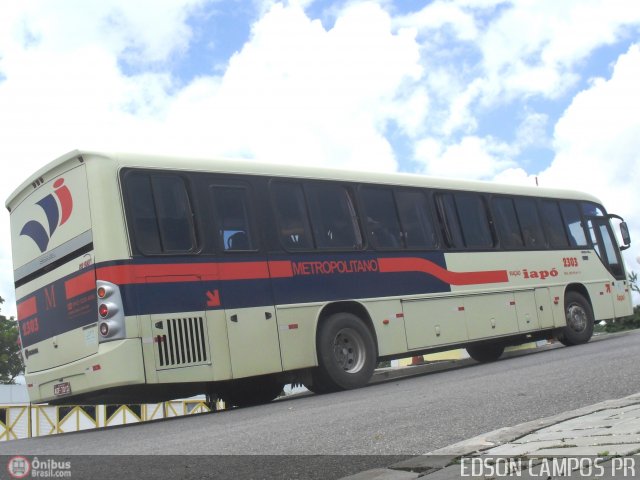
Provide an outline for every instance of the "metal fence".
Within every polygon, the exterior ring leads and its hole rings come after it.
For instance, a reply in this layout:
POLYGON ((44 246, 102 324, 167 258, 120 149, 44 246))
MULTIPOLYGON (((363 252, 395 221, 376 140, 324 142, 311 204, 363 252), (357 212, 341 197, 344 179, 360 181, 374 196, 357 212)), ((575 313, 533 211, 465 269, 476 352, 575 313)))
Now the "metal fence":
POLYGON ((98 405, 94 406, 78 405, 57 406, 24 404, 0 405, 0 441, 37 437, 84 430, 137 423, 161 419, 209 412, 224 409, 224 403, 220 401, 210 404, 203 400, 189 399, 187 400, 177 400, 154 404, 118 405, 98 405))

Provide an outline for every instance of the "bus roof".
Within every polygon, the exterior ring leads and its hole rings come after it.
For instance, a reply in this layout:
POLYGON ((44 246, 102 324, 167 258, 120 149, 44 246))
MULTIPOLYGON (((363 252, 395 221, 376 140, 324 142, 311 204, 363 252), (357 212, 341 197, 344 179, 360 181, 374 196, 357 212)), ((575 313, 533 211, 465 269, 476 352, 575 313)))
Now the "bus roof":
POLYGON ((44 166, 22 183, 7 199, 5 205, 8 209, 20 194, 29 187, 36 188, 39 180, 47 176, 47 173, 81 157, 85 160, 96 158, 114 162, 116 168, 125 167, 195 171, 290 178, 315 179, 429 188, 473 191, 491 193, 583 200, 600 203, 599 199, 589 193, 571 190, 497 183, 493 182, 452 179, 405 173, 366 172, 354 170, 301 166, 259 162, 242 159, 227 159, 193 158, 147 154, 105 152, 85 150, 73 150, 44 166))

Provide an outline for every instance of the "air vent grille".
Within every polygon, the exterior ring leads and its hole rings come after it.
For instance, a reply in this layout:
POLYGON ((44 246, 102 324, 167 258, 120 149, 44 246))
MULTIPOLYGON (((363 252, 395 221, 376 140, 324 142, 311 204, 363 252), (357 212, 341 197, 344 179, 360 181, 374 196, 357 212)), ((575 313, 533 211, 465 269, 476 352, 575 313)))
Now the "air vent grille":
POLYGON ((187 317, 166 319, 155 323, 155 342, 157 349, 156 361, 159 368, 168 368, 206 363, 209 361, 207 347, 206 323, 202 317, 187 317))

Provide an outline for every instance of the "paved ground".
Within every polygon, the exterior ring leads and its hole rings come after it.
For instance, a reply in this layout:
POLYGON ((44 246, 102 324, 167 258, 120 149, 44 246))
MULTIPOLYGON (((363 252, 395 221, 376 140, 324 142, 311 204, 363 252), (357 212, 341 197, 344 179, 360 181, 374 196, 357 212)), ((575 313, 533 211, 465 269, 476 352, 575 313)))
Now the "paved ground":
POLYGON ((604 478, 640 478, 640 393, 618 399, 610 400, 550 417, 496 430, 438 450, 394 464, 387 468, 373 469, 348 477, 343 480, 408 480, 420 478, 427 480, 444 480, 464 477, 499 478, 554 478, 573 477, 604 478))
MULTIPOLYGON (((443 363, 376 372, 376 382, 383 382, 370 388, 331 395, 275 402, 266 406, 131 428, 65 435, 57 438, 10 442, 0 446, 0 463, 6 464, 10 455, 72 456, 74 478, 129 478, 134 470, 137 478, 278 478, 317 479, 339 478, 357 472, 351 479, 426 479, 456 478, 477 473, 487 478, 496 477, 487 469, 503 464, 490 461, 497 458, 527 459, 554 454, 559 450, 562 456, 594 454, 590 477, 602 476, 599 468, 614 478, 622 478, 613 469, 627 467, 626 473, 640 475, 640 464, 633 472, 614 455, 626 455, 640 450, 640 394, 628 395, 640 391, 637 373, 637 362, 640 332, 599 337, 586 346, 565 349, 558 345, 547 346, 530 355, 522 352, 505 355, 518 357, 505 362, 477 365, 471 359, 455 362, 456 367, 443 363), (408 451, 376 451, 368 444, 351 455, 326 455, 322 448, 357 432, 362 443, 362 430, 352 425, 354 412, 360 413, 369 398, 376 398, 377 415, 366 413, 362 421, 369 426, 382 422, 406 439, 418 425, 421 448, 408 451), (327 429, 299 429, 301 419, 320 416, 325 410, 332 415, 331 431, 339 434, 327 439, 327 429), (248 443, 225 454, 209 451, 216 441, 228 442, 235 428, 248 443), (445 407, 461 414, 457 422, 465 425, 464 434, 439 438, 438 432, 455 430, 455 419, 445 407), (394 420, 411 405, 416 416, 402 424, 394 420), (449 372, 394 382, 395 378, 442 370, 449 372), (265 423, 270 435, 255 434, 257 423, 265 423), (265 447, 273 436, 283 452, 265 447), (142 455, 131 457, 104 455, 132 451, 142 455), (305 444, 303 434, 313 438, 315 450, 305 444), (504 418, 502 422, 487 421, 487 417, 494 414, 504 418), (560 396, 564 402, 551 408, 555 396, 560 396), (505 426, 488 434, 474 435, 498 426, 505 426), (455 398, 471 399, 469 403, 455 404, 455 398), (393 399, 392 410, 379 411, 393 399), (594 403, 612 397, 623 397, 617 400, 594 403), (469 422, 479 422, 477 428, 469 429, 469 422), (288 436, 279 434, 278 428, 285 428, 288 436), (354 408, 335 409, 345 403, 354 408), (237 451, 262 455, 236 455, 237 451), (526 420, 533 420, 514 427, 508 426, 526 420), (298 434, 295 442, 288 438, 298 434)), ((516 477, 557 478, 547 474, 545 463, 536 462, 532 469, 516 477)), ((374 436, 372 445, 385 445, 388 439, 374 436)))

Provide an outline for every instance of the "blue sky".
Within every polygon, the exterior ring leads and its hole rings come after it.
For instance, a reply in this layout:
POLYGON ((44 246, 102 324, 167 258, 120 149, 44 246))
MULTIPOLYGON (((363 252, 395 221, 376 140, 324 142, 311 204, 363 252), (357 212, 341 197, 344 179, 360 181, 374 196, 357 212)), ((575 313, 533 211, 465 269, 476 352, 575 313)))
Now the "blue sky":
MULTIPOLYGON (((32 172, 68 150, 82 148, 248 158, 274 162, 384 171, 403 171, 442 176, 534 184, 587 190, 601 197, 610 210, 625 215, 640 245, 640 210, 636 193, 640 172, 640 2, 624 0, 437 0, 431 1, 351 0, 347 1, 311 0, 169 0, 104 0, 96 4, 80 0, 30 0, 0 3, 0 157, 21 168, 8 171, 0 180, 5 197, 32 172)), ((11 313, 13 298, 7 212, 0 219, 0 295, 10 300, 2 309, 11 313)), ((628 264, 637 270, 638 247, 628 250, 628 264)))

